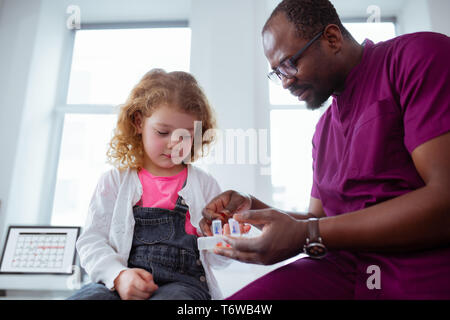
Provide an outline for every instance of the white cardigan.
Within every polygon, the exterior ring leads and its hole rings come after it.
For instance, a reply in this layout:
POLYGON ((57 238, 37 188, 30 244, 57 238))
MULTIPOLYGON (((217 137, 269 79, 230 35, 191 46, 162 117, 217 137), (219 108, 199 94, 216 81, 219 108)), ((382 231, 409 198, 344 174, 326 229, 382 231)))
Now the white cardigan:
MULTIPOLYGON (((85 227, 76 244, 77 251, 80 257, 81 266, 85 269, 93 282, 103 282, 107 288, 113 290, 114 280, 122 270, 127 269, 127 264, 131 248, 135 222, 133 212, 133 206, 142 198, 142 187, 136 170, 128 169, 122 170, 112 169, 102 175, 91 200, 85 227)), ((188 173, 186 186, 177 193, 182 196, 189 208, 191 223, 199 232, 199 222, 202 217, 202 210, 209 201, 221 192, 220 188, 216 180, 209 174, 197 167, 188 164, 188 173)), ((223 299, 222 295, 210 266, 218 268, 227 266, 231 260, 205 251, 200 251, 200 259, 205 270, 207 282, 212 299, 223 299)))

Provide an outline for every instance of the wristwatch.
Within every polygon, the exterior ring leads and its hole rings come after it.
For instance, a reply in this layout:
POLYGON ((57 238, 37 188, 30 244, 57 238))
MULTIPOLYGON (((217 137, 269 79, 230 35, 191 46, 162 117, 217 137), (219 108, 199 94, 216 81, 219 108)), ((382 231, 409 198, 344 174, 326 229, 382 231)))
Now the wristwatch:
POLYGON ((323 258, 327 254, 327 250, 326 246, 322 243, 322 239, 319 232, 319 218, 310 218, 307 222, 307 234, 306 243, 304 246, 304 253, 310 257, 315 259, 319 259, 323 258))

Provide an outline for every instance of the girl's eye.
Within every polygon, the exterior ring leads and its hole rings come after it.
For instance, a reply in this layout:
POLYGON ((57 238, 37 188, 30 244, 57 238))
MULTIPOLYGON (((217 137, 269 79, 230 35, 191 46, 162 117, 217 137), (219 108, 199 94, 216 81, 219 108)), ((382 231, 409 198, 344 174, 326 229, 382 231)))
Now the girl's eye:
POLYGON ((160 135, 167 135, 168 133, 169 132, 164 132, 156 130, 156 132, 160 135))

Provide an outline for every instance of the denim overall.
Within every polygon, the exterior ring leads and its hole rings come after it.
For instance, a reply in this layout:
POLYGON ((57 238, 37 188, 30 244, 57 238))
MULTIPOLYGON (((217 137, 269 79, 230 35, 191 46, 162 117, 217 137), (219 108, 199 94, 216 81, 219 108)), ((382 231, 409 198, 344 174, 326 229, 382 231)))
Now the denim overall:
MULTIPOLYGON (((135 223, 132 246, 129 257, 128 264, 129 268, 141 268, 146 270, 152 274, 154 281, 159 287, 155 294, 167 284, 171 284, 178 283, 184 287, 188 287, 197 292, 196 298, 211 299, 206 281, 205 272, 199 257, 199 252, 197 248, 197 236, 185 233, 185 226, 186 215, 188 208, 181 196, 179 196, 176 203, 176 207, 172 210, 167 209, 143 207, 136 205, 133 208, 135 223)), ((175 285, 172 290, 179 290, 175 285)))
MULTIPOLYGON (((154 282, 158 285, 158 289, 151 295, 150 299, 155 300, 207 300, 211 299, 207 285, 205 273, 199 257, 199 252, 197 248, 197 236, 189 235, 185 232, 185 221, 188 207, 179 195, 174 210, 158 208, 147 208, 136 205, 132 208, 135 220, 135 225, 131 251, 129 256, 128 267, 145 269, 153 275, 154 282)), ((71 296, 67 300, 120 300, 119 294, 106 288, 103 283, 91 283, 86 285, 71 296)))

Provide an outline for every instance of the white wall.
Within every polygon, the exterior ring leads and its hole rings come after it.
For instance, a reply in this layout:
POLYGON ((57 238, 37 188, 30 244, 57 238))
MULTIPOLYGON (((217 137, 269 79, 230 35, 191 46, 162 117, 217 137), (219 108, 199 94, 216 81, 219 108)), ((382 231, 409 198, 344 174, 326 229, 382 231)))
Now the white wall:
POLYGON ((431 19, 427 0, 409 0, 405 2, 403 7, 400 11, 398 17, 398 30, 400 34, 404 34, 416 32, 421 31, 431 31, 431 19))
MULTIPOLYGON (((255 52, 254 40, 256 31, 254 10, 255 2, 251 0, 235 0, 225 1, 197 0, 192 3, 190 22, 192 37, 191 71, 203 86, 210 101, 216 110, 220 130, 241 128, 245 130, 256 127, 255 120, 254 81, 255 67, 253 63, 255 52)), ((210 166, 209 171, 215 175, 224 189, 237 188, 245 192, 254 193, 256 168, 252 165, 244 165, 220 164, 210 166)))
POLYGON ((429 12, 430 12, 431 26, 432 31, 442 33, 448 36, 450 35, 450 21, 449 17, 450 7, 450 0, 428 0, 429 12))
MULTIPOLYGON (((31 2, 22 0, 14 1, 4 0, 0 14, 0 41, 2 48, 0 52, 0 87, 1 91, 0 98, 0 131, 2 156, 0 158, 0 197, 2 201, 2 214, 0 218, 1 226, 5 227, 11 221, 7 218, 14 215, 18 217, 27 215, 27 210, 36 214, 36 206, 33 211, 28 208, 20 208, 20 199, 13 200, 14 196, 12 191, 13 185, 18 186, 22 175, 19 156, 21 152, 24 157, 23 150, 20 145, 25 137, 25 132, 31 127, 31 123, 24 123, 24 118, 28 118, 26 114, 30 103, 29 97, 30 81, 32 74, 33 63, 41 5, 41 1, 35 1, 31 2), (9 215, 9 208, 13 208, 14 214, 9 215)), ((39 195, 39 187, 31 192, 22 193, 23 204, 39 195)), ((34 168, 33 162, 29 162, 29 167, 35 170, 40 168, 34 168)))
POLYGON ((398 17, 398 29, 400 34, 412 33, 422 31, 429 31, 442 33, 450 36, 450 21, 448 18, 448 12, 450 12, 450 1, 446 0, 409 0, 405 1, 404 5, 399 12, 398 17))

